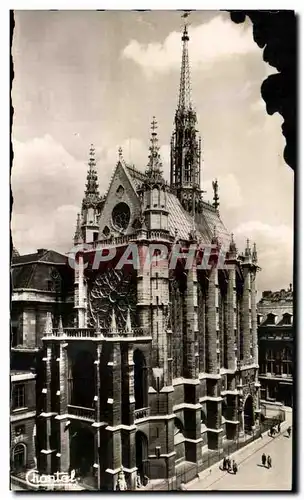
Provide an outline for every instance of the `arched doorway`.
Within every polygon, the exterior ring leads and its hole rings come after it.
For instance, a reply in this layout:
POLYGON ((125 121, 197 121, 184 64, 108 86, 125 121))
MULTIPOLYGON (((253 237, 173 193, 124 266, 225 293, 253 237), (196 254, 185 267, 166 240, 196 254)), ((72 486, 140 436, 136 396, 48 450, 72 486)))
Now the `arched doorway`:
POLYGON ((135 438, 136 442, 136 466, 138 470, 138 474, 143 478, 144 474, 148 476, 148 441, 147 436, 142 432, 137 430, 135 438))
POLYGON ((147 369, 144 354, 138 349, 134 351, 133 359, 134 363, 134 383, 135 409, 146 408, 148 403, 147 398, 147 369))
POLYGON ((73 382, 72 387, 71 404, 76 406, 80 406, 88 408, 92 408, 95 394, 95 384, 94 361, 93 357, 91 353, 87 351, 80 351, 77 355, 72 367, 72 378, 73 382))
POLYGON ((245 432, 247 431, 251 431, 254 424, 254 416, 253 399, 251 395, 248 395, 245 401, 244 408, 244 426, 245 432))
POLYGON ((70 430, 74 433, 71 435, 70 450, 70 466, 71 470, 75 470, 77 474, 84 478, 92 475, 93 471, 94 459, 94 436, 90 429, 84 427, 80 427, 73 430, 73 428, 70 430))
POLYGON ((25 468, 26 462, 26 448, 25 444, 21 443, 19 443, 14 447, 13 452, 13 468, 15 471, 19 471, 25 468))

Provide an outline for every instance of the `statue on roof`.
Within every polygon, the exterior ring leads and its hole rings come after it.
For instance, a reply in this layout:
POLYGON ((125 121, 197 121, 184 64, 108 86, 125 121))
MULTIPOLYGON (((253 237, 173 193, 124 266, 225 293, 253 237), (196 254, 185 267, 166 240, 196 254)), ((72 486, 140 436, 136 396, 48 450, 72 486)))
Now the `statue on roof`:
POLYGON ((219 207, 218 185, 218 181, 216 180, 212 182, 213 192, 214 190, 213 204, 213 206, 217 211, 219 207))

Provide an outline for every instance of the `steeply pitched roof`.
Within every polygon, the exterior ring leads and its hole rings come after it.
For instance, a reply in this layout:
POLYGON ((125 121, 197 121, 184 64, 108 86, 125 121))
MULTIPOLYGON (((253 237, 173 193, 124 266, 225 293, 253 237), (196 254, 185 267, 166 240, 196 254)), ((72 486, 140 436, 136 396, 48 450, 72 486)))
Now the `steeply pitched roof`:
MULTIPOLYGON (((229 245, 230 237, 228 232, 220 218, 218 213, 213 206, 205 202, 203 204, 203 212, 196 222, 196 229, 199 235, 202 239, 204 243, 210 243, 215 230, 217 236, 220 242, 225 246, 229 245)), ((192 215, 185 211, 177 197, 173 193, 169 192, 167 197, 169 214, 168 219, 168 227, 171 235, 175 237, 175 231, 177 231, 178 238, 188 240, 190 231, 193 229, 193 222, 192 215)), ((140 187, 141 183, 146 179, 146 175, 132 166, 127 166, 126 168, 131 178, 135 191, 140 187)))
POLYGON ((29 263, 40 262, 46 262, 60 264, 65 264, 67 261, 67 257, 53 250, 39 249, 36 253, 21 255, 17 256, 13 258, 12 266, 29 263))
POLYGON ((11 268, 12 285, 13 289, 32 289, 46 291, 51 291, 50 282, 55 282, 58 277, 61 284, 60 286, 61 290, 64 289, 71 288, 73 282, 72 278, 73 274, 72 269, 69 268, 67 264, 67 257, 57 252, 51 250, 40 249, 36 253, 19 256, 13 260, 11 268))

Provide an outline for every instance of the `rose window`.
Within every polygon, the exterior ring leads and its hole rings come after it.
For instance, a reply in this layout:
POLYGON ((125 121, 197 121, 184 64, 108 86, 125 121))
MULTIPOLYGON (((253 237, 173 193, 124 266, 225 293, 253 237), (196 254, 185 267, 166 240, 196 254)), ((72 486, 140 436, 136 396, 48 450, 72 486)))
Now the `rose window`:
POLYGON ((125 203, 118 203, 114 208, 112 214, 112 218, 114 226, 120 230, 126 230, 129 224, 131 215, 129 206, 125 203))
POLYGON ((97 276, 90 292, 89 300, 92 326, 94 326, 98 317, 100 326, 109 328, 111 321, 113 309, 116 317, 117 328, 121 329, 125 329, 129 309, 132 326, 136 326, 136 312, 137 292, 136 281, 132 275, 124 275, 123 271, 119 270, 110 269, 105 272, 97 276))

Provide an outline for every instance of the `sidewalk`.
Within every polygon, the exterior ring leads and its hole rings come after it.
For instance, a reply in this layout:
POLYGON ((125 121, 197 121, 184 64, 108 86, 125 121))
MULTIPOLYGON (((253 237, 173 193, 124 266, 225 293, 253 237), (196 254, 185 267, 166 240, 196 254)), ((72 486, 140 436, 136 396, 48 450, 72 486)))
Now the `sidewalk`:
MULTIPOLYGON (((185 485, 185 490, 196 490, 196 486, 199 481, 200 489, 208 489, 211 485, 219 480, 225 475, 230 473, 220 470, 219 468, 222 464, 222 460, 216 463, 206 470, 203 471, 199 474, 199 478, 193 480, 185 485)), ((230 458, 235 460, 238 466, 238 467, 250 457, 258 451, 262 449, 279 436, 278 433, 275 437, 271 438, 268 434, 269 430, 262 434, 263 438, 258 439, 233 453, 230 456, 230 458)), ((289 419, 288 417, 281 425, 281 429, 280 436, 284 433, 290 425, 289 419)))

